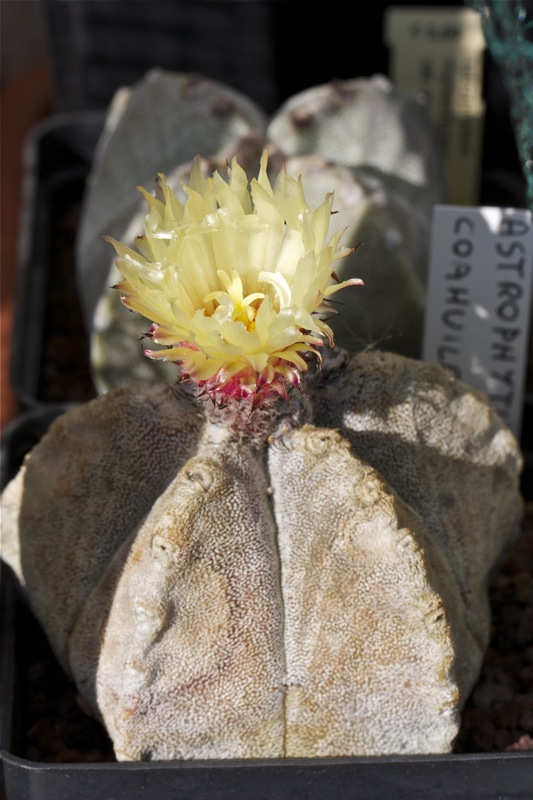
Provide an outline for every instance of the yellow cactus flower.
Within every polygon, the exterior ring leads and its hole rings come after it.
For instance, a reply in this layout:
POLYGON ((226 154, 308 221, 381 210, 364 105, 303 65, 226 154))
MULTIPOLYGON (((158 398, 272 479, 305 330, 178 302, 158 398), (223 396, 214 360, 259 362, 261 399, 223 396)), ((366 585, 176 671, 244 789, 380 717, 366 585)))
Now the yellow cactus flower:
POLYGON ((144 351, 149 358, 170 360, 181 366, 181 378, 195 381, 201 390, 221 404, 229 400, 250 401, 253 408, 264 404, 274 396, 286 396, 288 386, 300 384, 300 375, 326 338, 332 344, 332 331, 320 315, 331 310, 327 303, 329 297, 343 287, 363 283, 357 278, 338 283, 331 264, 352 251, 338 245, 342 231, 326 241, 333 199, 330 193, 315 211, 306 204, 301 179, 291 178, 283 168, 272 186, 267 175, 268 151, 263 151, 258 177, 249 183, 245 172, 234 158, 225 181, 217 171, 208 179, 202 174, 199 157, 195 160, 183 205, 171 190, 162 174, 157 177, 155 196, 140 188, 148 204, 144 235, 135 239, 138 252, 107 236, 119 256, 115 262, 124 279, 116 286, 126 307, 142 314, 153 323, 147 335, 164 349, 144 351))

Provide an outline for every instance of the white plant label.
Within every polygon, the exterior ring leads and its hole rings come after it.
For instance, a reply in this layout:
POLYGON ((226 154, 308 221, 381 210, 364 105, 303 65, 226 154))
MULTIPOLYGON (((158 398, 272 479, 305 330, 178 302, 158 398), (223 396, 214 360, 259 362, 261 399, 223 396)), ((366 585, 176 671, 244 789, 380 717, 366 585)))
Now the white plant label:
POLYGON ((483 57, 486 46, 479 13, 472 9, 447 7, 388 7, 385 12, 384 39, 390 50, 389 77, 396 88, 420 90, 426 98, 428 113, 438 131, 442 150, 447 203, 460 205, 479 205, 483 129, 485 120, 485 104, 483 98, 483 57))
POLYGON ((456 376, 470 385, 485 392, 501 417, 519 438, 521 429, 529 338, 533 261, 533 231, 531 211, 505 208, 436 205, 434 209, 422 360, 441 364, 454 372, 456 376))

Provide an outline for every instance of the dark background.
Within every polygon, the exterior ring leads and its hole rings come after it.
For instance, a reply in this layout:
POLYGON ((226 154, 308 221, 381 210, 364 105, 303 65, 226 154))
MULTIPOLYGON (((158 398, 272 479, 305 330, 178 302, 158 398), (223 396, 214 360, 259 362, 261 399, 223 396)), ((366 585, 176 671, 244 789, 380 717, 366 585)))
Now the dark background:
MULTIPOLYGON (((290 96, 304 89, 336 79, 346 79, 388 73, 389 51, 383 42, 384 11, 388 6, 466 7, 464 0, 412 0, 406 3, 377 0, 356 3, 296 0, 104 0, 44 0, 55 89, 55 102, 58 110, 76 110, 106 107, 117 88, 134 82, 153 66, 184 72, 197 72, 227 84, 251 97, 271 114, 290 96)), ((522 177, 513 130, 510 122, 508 97, 499 71, 487 49, 484 67, 484 96, 486 104, 486 121, 484 138, 482 204, 516 204, 517 198, 502 196, 502 184, 495 185, 491 176, 508 172, 522 177)))

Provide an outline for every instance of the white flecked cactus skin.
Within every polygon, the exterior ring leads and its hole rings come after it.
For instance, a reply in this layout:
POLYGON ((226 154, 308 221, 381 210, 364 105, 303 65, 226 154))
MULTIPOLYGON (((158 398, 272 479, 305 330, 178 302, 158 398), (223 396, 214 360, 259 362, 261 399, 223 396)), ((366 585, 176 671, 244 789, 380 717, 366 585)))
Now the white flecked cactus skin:
POLYGON ((487 582, 501 555, 517 534, 523 510, 519 486, 522 458, 516 440, 485 399, 439 367, 392 353, 366 352, 353 356, 336 349, 304 384, 308 402, 299 419, 284 420, 262 446, 252 446, 207 416, 189 395, 164 386, 117 389, 58 418, 3 494, 2 558, 13 568, 64 669, 71 675, 86 703, 108 728, 118 759, 277 758, 450 752, 459 727, 461 709, 478 674, 490 629, 487 582))

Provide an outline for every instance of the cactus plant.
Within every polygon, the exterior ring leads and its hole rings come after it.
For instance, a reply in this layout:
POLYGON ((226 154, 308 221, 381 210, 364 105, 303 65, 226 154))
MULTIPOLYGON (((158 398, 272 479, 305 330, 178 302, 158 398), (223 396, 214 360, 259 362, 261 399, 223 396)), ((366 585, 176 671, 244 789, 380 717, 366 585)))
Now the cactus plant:
POLYGON ((313 211, 308 205, 301 183, 282 169, 273 187, 269 181, 265 151, 258 177, 250 183, 235 159, 226 182, 218 173, 205 178, 198 159, 182 204, 161 175, 154 196, 144 191, 149 210, 135 250, 112 238, 122 279, 117 288, 124 304, 153 322, 145 335, 155 344, 146 354, 180 365, 177 386, 120 387, 60 416, 3 493, 2 557, 14 570, 64 669, 72 676, 87 707, 107 725, 118 759, 268 758, 449 752, 459 728, 461 709, 478 673, 491 626, 486 583, 500 556, 518 532, 523 506, 518 484, 522 460, 516 440, 486 399, 442 368, 398 354, 369 350, 353 355, 333 345, 333 334, 323 315, 333 294, 364 291, 356 278, 338 284, 332 265, 346 255, 339 232, 328 234, 333 199, 330 195, 313 211))

